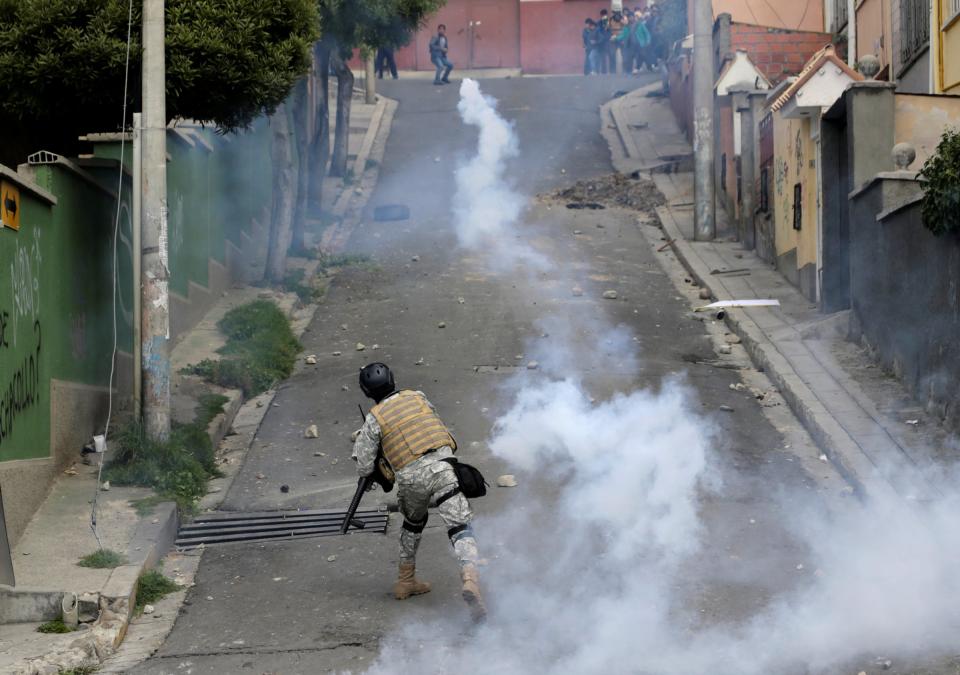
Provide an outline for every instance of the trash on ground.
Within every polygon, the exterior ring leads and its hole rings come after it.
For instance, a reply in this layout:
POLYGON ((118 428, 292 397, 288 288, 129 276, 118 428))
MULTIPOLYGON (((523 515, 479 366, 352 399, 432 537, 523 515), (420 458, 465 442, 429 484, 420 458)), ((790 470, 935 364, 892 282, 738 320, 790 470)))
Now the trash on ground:
POLYGON ((920 421, 918 420, 920 419, 914 419, 910 420, 906 420, 905 423, 912 426, 918 426, 920 421))
POLYGON ((733 308, 758 307, 763 306, 780 306, 779 300, 773 299, 748 299, 744 300, 727 300, 719 301, 706 305, 695 308, 695 312, 704 312, 718 309, 733 308))

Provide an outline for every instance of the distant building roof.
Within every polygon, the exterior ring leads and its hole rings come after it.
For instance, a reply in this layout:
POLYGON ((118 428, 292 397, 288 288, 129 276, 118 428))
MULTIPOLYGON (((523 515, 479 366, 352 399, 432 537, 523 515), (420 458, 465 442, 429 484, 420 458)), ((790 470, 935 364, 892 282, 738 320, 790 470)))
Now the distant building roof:
POLYGON ((818 73, 822 75, 833 75, 829 79, 829 86, 825 85, 823 89, 823 96, 815 96, 816 102, 804 102, 800 107, 816 106, 821 107, 832 105, 844 87, 851 81, 860 81, 864 77, 851 68, 841 59, 836 55, 833 45, 827 45, 812 56, 794 81, 776 97, 770 105, 771 110, 780 110, 792 99, 804 92, 813 77, 818 73), (831 74, 825 70, 825 66, 831 66, 831 74))

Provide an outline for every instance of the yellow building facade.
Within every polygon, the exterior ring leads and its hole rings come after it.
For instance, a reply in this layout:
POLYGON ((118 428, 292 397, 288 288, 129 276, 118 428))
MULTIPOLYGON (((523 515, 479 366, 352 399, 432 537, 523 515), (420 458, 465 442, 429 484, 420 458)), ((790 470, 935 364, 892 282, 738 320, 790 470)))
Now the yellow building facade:
POLYGON ((932 19, 931 52, 933 60, 934 93, 960 94, 960 0, 932 0, 932 19))

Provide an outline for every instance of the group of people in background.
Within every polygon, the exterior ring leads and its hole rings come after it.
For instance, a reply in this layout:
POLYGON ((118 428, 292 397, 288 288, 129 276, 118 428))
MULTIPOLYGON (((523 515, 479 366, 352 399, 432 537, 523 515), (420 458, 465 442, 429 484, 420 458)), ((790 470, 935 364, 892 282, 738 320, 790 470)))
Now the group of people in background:
POLYGON ((660 9, 654 4, 644 9, 639 7, 632 9, 624 7, 622 11, 615 11, 611 14, 605 9, 600 10, 599 19, 587 18, 582 33, 584 53, 584 74, 614 74, 619 71, 625 74, 639 73, 645 68, 653 71, 664 56, 660 28, 660 9))

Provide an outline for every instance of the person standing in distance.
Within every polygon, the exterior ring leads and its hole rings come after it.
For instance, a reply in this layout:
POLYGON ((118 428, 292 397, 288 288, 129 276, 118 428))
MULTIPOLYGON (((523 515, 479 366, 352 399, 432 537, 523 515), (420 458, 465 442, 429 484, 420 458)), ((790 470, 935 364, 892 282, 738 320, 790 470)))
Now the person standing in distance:
POLYGON ((437 30, 437 34, 431 38, 429 45, 429 49, 431 60, 436 68, 436 73, 433 85, 450 84, 449 75, 454 66, 447 56, 448 52, 448 41, 445 34, 446 28, 445 24, 440 24, 437 30))
POLYGON ((423 392, 410 390, 397 390, 393 374, 384 363, 372 363, 360 370, 359 385, 364 394, 376 402, 354 440, 353 456, 360 476, 365 477, 374 471, 380 451, 395 473, 399 507, 404 519, 400 536, 399 577, 394 587, 394 595, 399 600, 431 591, 431 584, 415 579, 416 554, 428 516, 428 508, 435 505, 447 528, 447 533, 460 566, 463 597, 475 622, 486 618, 486 608, 480 592, 477 566, 478 554, 476 541, 470 526, 474 514, 469 502, 462 492, 452 464, 446 461, 454 456, 456 442, 423 392))

